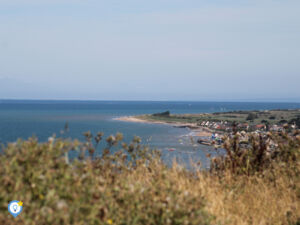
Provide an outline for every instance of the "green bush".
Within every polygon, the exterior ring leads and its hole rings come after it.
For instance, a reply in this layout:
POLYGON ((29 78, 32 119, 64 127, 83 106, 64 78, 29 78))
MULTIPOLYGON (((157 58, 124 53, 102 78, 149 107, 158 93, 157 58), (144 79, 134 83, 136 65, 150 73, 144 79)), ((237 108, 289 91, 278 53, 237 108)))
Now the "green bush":
POLYGON ((247 120, 251 120, 251 121, 258 118, 257 114, 255 113, 249 113, 246 119, 247 120))
MULTIPOLYGON (((130 145, 122 144, 122 149, 114 154, 109 153, 112 146, 117 146, 122 139, 122 135, 111 136, 107 138, 107 148, 103 150, 103 154, 100 158, 94 156, 95 149, 104 134, 100 133, 93 139, 91 132, 85 133, 86 142, 55 139, 51 140, 47 143, 39 143, 35 138, 10 144, 0 156, 0 224, 10 225, 15 224, 37 225, 76 224, 164 224, 209 224, 210 217, 204 210, 204 198, 197 193, 185 193, 184 189, 178 188, 176 178, 168 177, 172 169, 165 166, 160 160, 158 152, 152 151, 140 145, 140 139, 136 137, 130 145), (24 210, 17 218, 13 218, 7 211, 8 203, 12 200, 19 200, 24 202, 24 210), (71 150, 78 152, 79 158, 69 163, 68 154, 71 150), (85 158, 86 154, 91 156, 85 158)), ((182 176, 190 177, 190 172, 182 171, 182 176)))
POLYGON ((300 153, 300 140, 299 131, 297 130, 291 135, 285 131, 278 133, 273 133, 269 132, 265 135, 261 134, 249 134, 249 144, 243 145, 241 140, 240 134, 236 134, 232 137, 224 136, 224 147, 226 154, 216 157, 211 159, 211 172, 221 173, 228 171, 235 175, 252 175, 256 173, 263 173, 269 169, 273 169, 274 166, 281 165, 286 169, 300 173, 299 169, 300 153))
POLYGON ((248 144, 241 144, 240 135, 224 138, 226 153, 211 159, 211 166, 210 171, 198 170, 188 171, 176 164, 169 168, 161 161, 159 152, 151 150, 141 144, 141 139, 136 136, 130 144, 122 143, 121 148, 122 134, 106 137, 107 148, 103 149, 101 156, 95 156, 96 149, 103 138, 103 133, 99 133, 94 137, 89 131, 84 134, 86 140, 82 143, 76 140, 49 139, 48 143, 40 143, 34 138, 8 145, 0 156, 0 224, 50 225, 67 224, 81 225, 108 224, 154 224, 195 224, 295 224, 300 216, 300 155, 300 138, 298 130, 293 135, 283 132, 278 134, 254 135, 250 137, 248 144), (7 209, 8 203, 12 200, 18 200, 23 201, 24 211, 16 218, 12 218, 7 209), (70 160, 68 156, 72 152, 77 153, 78 157, 70 160), (113 147, 115 154, 111 153, 113 147), (116 147, 119 151, 115 152, 116 147))

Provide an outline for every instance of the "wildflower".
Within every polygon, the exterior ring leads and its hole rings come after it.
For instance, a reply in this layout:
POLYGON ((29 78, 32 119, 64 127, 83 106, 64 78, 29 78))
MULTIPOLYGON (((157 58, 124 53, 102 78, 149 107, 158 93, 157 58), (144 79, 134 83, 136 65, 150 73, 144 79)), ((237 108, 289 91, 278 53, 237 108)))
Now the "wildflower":
POLYGON ((64 209, 68 207, 66 202, 63 200, 61 200, 57 202, 57 208, 60 210, 64 209))
POLYGON ((112 223, 113 225, 113 222, 110 218, 109 220, 108 218, 107 223, 111 225, 112 223))

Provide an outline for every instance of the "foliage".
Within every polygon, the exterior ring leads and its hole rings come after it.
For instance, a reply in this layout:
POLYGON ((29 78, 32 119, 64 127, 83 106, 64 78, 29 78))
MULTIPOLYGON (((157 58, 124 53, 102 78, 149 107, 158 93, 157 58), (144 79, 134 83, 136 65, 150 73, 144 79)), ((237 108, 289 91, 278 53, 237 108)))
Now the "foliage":
MULTIPOLYGON (((280 124, 280 120, 284 120, 288 121, 292 124, 296 123, 296 124, 300 122, 300 112, 298 108, 294 110, 277 110, 259 111, 255 110, 249 111, 243 111, 221 112, 213 113, 191 114, 171 114, 167 116, 160 115, 159 113, 146 115, 142 115, 134 116, 134 118, 155 122, 176 123, 189 123, 200 124, 205 121, 216 122, 227 121, 228 124, 232 124, 233 122, 240 123, 249 123, 249 125, 256 125, 260 124, 262 120, 271 125, 280 124)), ((297 126, 300 127, 300 125, 297 126)))
POLYGON ((160 116, 165 117, 169 117, 170 115, 170 111, 164 111, 166 112, 151 114, 154 116, 158 116, 159 117, 160 116))
POLYGON ((280 119, 279 124, 285 124, 289 122, 286 120, 281 120, 280 119))
POLYGON ((233 196, 234 206, 229 207, 230 215, 239 211, 238 215, 244 217, 244 222, 240 221, 236 224, 295 224, 300 222, 300 131, 297 130, 290 134, 285 130, 279 133, 255 134, 250 135, 249 140, 247 145, 242 144, 241 136, 238 132, 232 137, 224 137, 224 147, 226 154, 211 158, 210 172, 212 176, 218 177, 233 196), (274 217, 282 215, 280 221, 274 217), (282 207, 286 207, 286 211, 277 208, 282 207), (244 211, 241 212, 241 207, 244 211), (245 211, 250 214, 245 214, 245 211))
POLYGON ((48 143, 40 143, 32 138, 27 141, 19 141, 8 146, 0 157, 0 224, 52 225, 61 224, 201 224, 208 224, 211 217, 205 212, 203 196, 199 192, 193 193, 177 185, 177 176, 185 177, 187 184, 193 185, 196 181, 190 177, 189 173, 185 171, 176 171, 165 166, 160 160, 158 152, 150 150, 140 144, 141 140, 137 136, 129 145, 122 143, 122 149, 114 154, 110 154, 111 148, 118 145, 122 138, 122 134, 112 135, 106 139, 107 145, 101 157, 95 157, 94 153, 97 146, 102 139, 103 134, 99 133, 94 137, 89 131, 84 134, 86 142, 55 139, 51 138, 48 143), (7 212, 7 204, 14 198, 24 202, 24 211, 15 219, 7 212), (80 157, 69 164, 68 153, 72 151, 77 151, 80 157))
POLYGON ((257 114, 253 113, 249 113, 246 119, 247 120, 253 120, 257 118, 258 118, 257 114))
POLYGON ((46 143, 40 143, 32 138, 26 141, 21 141, 8 145, 4 152, 0 157, 0 224, 50 225, 64 224, 199 224, 296 224, 300 217, 300 165, 299 161, 300 143, 299 131, 289 135, 285 131, 278 134, 269 133, 268 136, 252 135, 248 145, 241 145, 239 134, 225 139, 226 154, 221 155, 211 159, 211 170, 207 171, 196 168, 189 172, 174 162, 173 167, 168 167, 161 161, 159 152, 151 150, 141 144, 141 139, 136 136, 130 144, 122 143, 122 147, 118 147, 122 139, 122 134, 112 135, 106 138, 107 147, 103 149, 101 157, 95 155, 98 145, 104 138, 103 133, 99 133, 94 136, 89 132, 84 133, 85 142, 57 139, 52 138, 46 143), (24 211, 15 220, 7 211, 8 202, 14 199, 24 201, 24 211), (74 151, 78 153, 78 158, 69 163, 68 154, 74 151), (112 148, 121 148, 112 155, 112 148))
POLYGON ((249 142, 248 146, 241 144, 241 135, 238 133, 231 137, 226 136, 224 139, 224 149, 226 150, 226 154, 212 159, 211 167, 211 171, 218 172, 223 172, 229 169, 232 174, 239 174, 252 175, 258 172, 262 172, 273 167, 275 165, 281 164, 290 169, 299 169, 297 166, 300 159, 300 141, 299 130, 296 130, 291 136, 285 131, 278 133, 274 133, 268 132, 266 135, 254 133, 248 136, 249 142))
POLYGON ((289 123, 290 124, 294 124, 295 123, 297 127, 299 127, 300 129, 300 116, 297 116, 297 117, 290 120, 289 123))

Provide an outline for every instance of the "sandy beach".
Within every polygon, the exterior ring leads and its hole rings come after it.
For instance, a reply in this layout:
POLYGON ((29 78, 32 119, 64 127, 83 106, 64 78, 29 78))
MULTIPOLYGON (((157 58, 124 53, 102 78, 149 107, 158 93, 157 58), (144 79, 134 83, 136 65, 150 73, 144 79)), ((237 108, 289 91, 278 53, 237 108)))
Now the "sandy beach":
POLYGON ((137 118, 133 116, 126 116, 122 117, 114 118, 114 120, 116 120, 128 122, 144 123, 157 124, 168 124, 173 125, 171 124, 166 122, 156 121, 150 121, 137 118))
POLYGON ((130 122, 146 123, 153 124, 164 124, 173 126, 178 127, 186 127, 194 129, 196 129, 200 127, 193 123, 188 123, 172 122, 158 121, 142 119, 138 118, 134 116, 126 116, 124 117, 120 117, 113 119, 116 120, 130 122))
POLYGON ((126 116, 122 117, 114 118, 114 120, 116 120, 128 122, 142 123, 155 124, 164 124, 169 125, 180 128, 184 128, 184 127, 188 128, 193 129, 193 136, 202 137, 210 137, 212 134, 214 132, 207 128, 204 128, 192 123, 187 123, 171 122, 155 121, 151 121, 138 118, 137 118, 133 116, 126 116))

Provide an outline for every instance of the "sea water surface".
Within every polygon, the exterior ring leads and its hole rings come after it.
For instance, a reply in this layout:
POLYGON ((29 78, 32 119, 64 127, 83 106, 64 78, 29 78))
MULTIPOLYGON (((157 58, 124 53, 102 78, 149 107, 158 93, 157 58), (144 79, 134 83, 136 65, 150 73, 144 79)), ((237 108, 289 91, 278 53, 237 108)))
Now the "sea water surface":
MULTIPOLYGON (((170 164, 174 158, 186 165, 190 164, 191 159, 194 162, 201 161, 204 166, 207 165, 206 154, 213 148, 206 146, 196 144, 196 138, 190 137, 191 130, 184 128, 175 128, 170 125, 126 122, 122 121, 114 120, 114 118, 125 116, 156 113, 169 110, 173 113, 183 114, 184 113, 206 113, 239 110, 256 110, 279 109, 291 109, 300 108, 300 103, 269 103, 215 102, 166 102, 144 101, 46 101, 12 100, 0 100, 0 143, 5 144, 9 142, 14 142, 19 138, 26 139, 33 136, 37 137, 39 141, 47 141, 49 137, 55 134, 58 138, 62 136, 61 132, 64 128, 66 122, 68 122, 69 128, 68 137, 84 140, 83 132, 88 131, 95 133, 99 131, 104 132, 105 137, 120 132, 124 134, 124 142, 129 143, 134 136, 139 136, 143 139, 143 144, 161 150, 164 161, 170 164), (173 147, 175 151, 168 151, 173 147)), ((96 154, 101 155, 101 150, 99 147, 96 154)))

